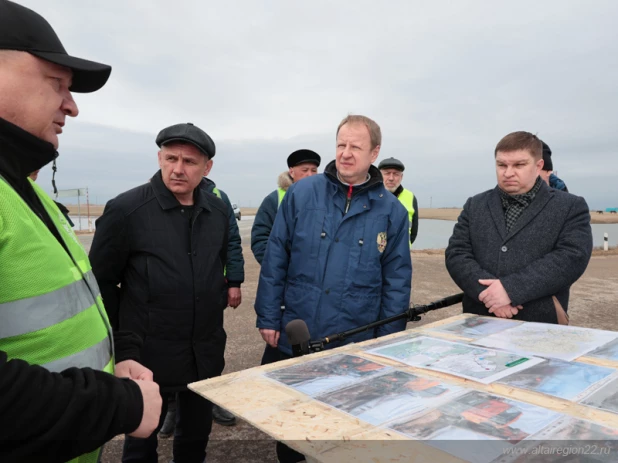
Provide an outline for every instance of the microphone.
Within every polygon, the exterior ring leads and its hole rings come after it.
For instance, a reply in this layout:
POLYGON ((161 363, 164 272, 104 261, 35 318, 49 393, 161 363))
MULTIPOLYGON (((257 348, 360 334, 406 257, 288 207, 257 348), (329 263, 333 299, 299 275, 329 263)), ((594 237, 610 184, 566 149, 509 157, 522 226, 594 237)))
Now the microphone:
POLYGON ((285 327, 285 331, 292 349, 293 357, 299 357, 310 353, 309 345, 310 335, 307 325, 302 319, 296 319, 289 322, 285 327))

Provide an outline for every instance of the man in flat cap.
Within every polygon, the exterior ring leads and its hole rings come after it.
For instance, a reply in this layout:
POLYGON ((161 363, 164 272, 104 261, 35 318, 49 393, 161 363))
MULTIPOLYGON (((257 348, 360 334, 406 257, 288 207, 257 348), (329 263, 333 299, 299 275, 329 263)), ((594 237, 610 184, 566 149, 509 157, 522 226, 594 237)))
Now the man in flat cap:
POLYGON ((258 210, 251 231, 251 248, 256 260, 261 264, 263 258, 265 253, 268 240, 278 208, 289 187, 294 183, 304 178, 312 176, 317 174, 321 159, 319 155, 313 151, 308 149, 301 149, 295 151, 288 156, 287 160, 288 170, 281 173, 278 178, 278 188, 267 196, 263 201, 258 210))
POLYGON ((88 257, 63 214, 45 192, 29 176, 58 157, 59 138, 68 117, 77 117, 78 109, 71 92, 86 93, 97 91, 106 83, 111 71, 110 66, 69 56, 50 24, 35 12, 10 1, 0 0, 0 392, 0 461, 98 462, 101 445, 118 434, 128 433, 141 438, 151 435, 159 420, 161 401, 158 385, 152 381, 152 372, 139 363, 139 338, 129 333, 112 332, 88 257))
POLYGON ((568 189, 565 184, 553 171, 552 152, 549 146, 544 142, 542 142, 543 149, 542 150, 542 155, 544 163, 541 171, 540 175, 545 182, 552 188, 559 190, 564 191, 568 193, 568 189))
MULTIPOLYGON (((168 395, 176 393, 177 409, 173 453, 175 462, 202 462, 212 425, 212 404, 186 389, 188 383, 220 375, 224 367, 225 332, 223 326, 223 313, 227 303, 227 287, 224 271, 227 259, 229 225, 227 206, 223 201, 199 186, 203 177, 209 174, 215 154, 215 143, 205 132, 191 123, 182 123, 163 129, 157 136, 159 171, 145 184, 123 193, 107 203, 103 214, 97 221, 90 256, 112 326, 135 333, 144 340, 141 355, 142 362, 151 369, 163 395, 162 417, 166 416, 168 395)), ((157 461, 157 432, 146 439, 125 438, 123 461, 157 461)))
POLYGON ((399 160, 393 157, 385 159, 379 163, 378 167, 383 177, 384 185, 388 191, 394 194, 406 209, 408 213, 410 225, 409 233, 410 237, 410 249, 417 236, 418 232, 418 205, 416 196, 411 191, 406 189, 401 185, 405 168, 404 164, 399 160))

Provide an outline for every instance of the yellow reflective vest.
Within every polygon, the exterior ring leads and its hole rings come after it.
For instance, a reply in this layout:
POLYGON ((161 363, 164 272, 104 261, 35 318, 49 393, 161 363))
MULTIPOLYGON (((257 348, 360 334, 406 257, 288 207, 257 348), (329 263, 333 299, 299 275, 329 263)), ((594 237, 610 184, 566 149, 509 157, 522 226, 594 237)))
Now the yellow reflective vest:
MULTIPOLYGON (((409 237, 411 234, 411 230, 413 217, 415 213, 415 210, 413 205, 414 201, 414 194, 410 191, 404 188, 402 192, 398 196, 399 201, 401 202, 408 212, 409 218, 409 237)), ((410 249, 412 248, 412 244, 410 242, 410 249)), ((410 238, 407 240, 410 241, 410 238)))
MULTIPOLYGON (((69 255, 46 226, 5 179, 0 176, 0 295, 0 350, 6 352, 8 359, 21 359, 33 365, 40 365, 53 372, 59 372, 71 367, 88 367, 114 374, 114 364, 112 332, 94 276, 86 253, 66 219, 48 195, 31 180, 34 190, 53 222, 68 249, 69 255)), ((97 462, 100 449, 72 460, 81 463, 97 462)))

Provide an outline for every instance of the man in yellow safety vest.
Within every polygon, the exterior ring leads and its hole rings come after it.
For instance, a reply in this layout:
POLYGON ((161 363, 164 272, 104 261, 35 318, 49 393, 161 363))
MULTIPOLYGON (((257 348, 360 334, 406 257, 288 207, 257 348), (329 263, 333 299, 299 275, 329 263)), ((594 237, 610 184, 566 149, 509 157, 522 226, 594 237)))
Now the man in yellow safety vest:
POLYGON ((78 109, 71 92, 88 93, 100 89, 108 79, 112 67, 68 55, 49 23, 35 12, 8 0, 0 0, 0 415, 0 461, 30 461, 95 463, 99 461, 101 445, 116 435, 126 433, 142 438, 149 436, 158 424, 161 407, 161 397, 151 371, 139 364, 139 339, 126 333, 112 333, 99 290, 88 257, 66 219, 52 200, 29 176, 58 157, 58 135, 62 133, 66 117, 77 117, 78 109))
POLYGON ((417 198, 411 191, 404 188, 401 184, 405 167, 400 160, 391 157, 381 161, 378 167, 382 174, 385 187, 396 196, 408 212, 410 225, 410 249, 418 234, 418 209, 417 198))

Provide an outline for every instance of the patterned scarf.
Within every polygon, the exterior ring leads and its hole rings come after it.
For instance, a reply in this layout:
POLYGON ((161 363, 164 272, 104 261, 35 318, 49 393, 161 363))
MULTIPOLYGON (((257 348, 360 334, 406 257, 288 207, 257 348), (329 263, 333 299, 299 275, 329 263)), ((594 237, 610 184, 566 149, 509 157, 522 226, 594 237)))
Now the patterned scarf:
POLYGON ((526 207, 527 207, 531 204, 539 190, 543 181, 540 176, 539 176, 531 190, 526 193, 517 195, 510 195, 500 189, 499 190, 502 204, 505 214, 506 229, 508 234, 509 231, 522 214, 526 207))

